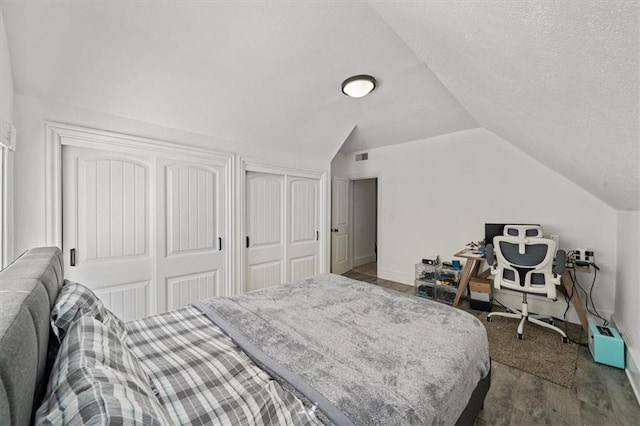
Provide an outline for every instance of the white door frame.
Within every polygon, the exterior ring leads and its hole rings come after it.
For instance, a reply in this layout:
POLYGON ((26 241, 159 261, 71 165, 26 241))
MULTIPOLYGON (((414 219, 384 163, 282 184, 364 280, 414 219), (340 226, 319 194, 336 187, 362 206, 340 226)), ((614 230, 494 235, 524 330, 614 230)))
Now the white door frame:
MULTIPOLYGON (((225 267, 227 271, 227 281, 224 286, 227 294, 232 294, 233 273, 232 254, 234 250, 235 240, 233 230, 233 203, 232 193, 235 171, 234 156, 202 148, 134 136, 67 124, 45 121, 44 126, 45 152, 45 245, 62 248, 62 146, 66 145, 124 153, 139 154, 165 155, 170 157, 185 156, 203 158, 224 163, 226 170, 226 177, 227 185, 225 197, 225 214, 228 219, 225 224, 225 231, 228 241, 223 242, 228 249, 225 254, 225 267)), ((156 224, 154 219, 150 225, 153 230, 156 224)), ((154 199, 151 206, 156 205, 154 199)), ((151 242, 155 247, 155 239, 151 242)))
POLYGON ((0 269, 6 267, 13 259, 13 177, 12 173, 13 167, 13 154, 16 150, 16 129, 13 124, 0 117, 0 176, 1 174, 0 201, 0 269))
POLYGON ((382 211, 381 209, 383 197, 383 190, 382 179, 383 173, 380 171, 369 171, 371 172, 366 172, 346 174, 345 176, 337 176, 349 180, 349 184, 351 189, 351 195, 349 198, 349 219, 351 224, 348 235, 349 241, 350 270, 353 268, 353 193, 352 186, 354 180, 377 179, 377 219, 376 223, 377 231, 377 243, 378 248, 376 256, 377 262, 377 271, 380 271, 380 265, 382 265, 383 256, 380 247, 380 242, 382 239, 381 225, 382 211))
POLYGON ((326 273, 329 269, 330 256, 329 231, 327 207, 331 204, 327 199, 330 195, 330 191, 327 187, 327 171, 294 168, 282 165, 276 165, 252 158, 238 158, 238 177, 234 191, 237 196, 237 235, 239 236, 236 253, 238 262, 235 290, 240 293, 245 291, 246 255, 244 248, 245 224, 245 208, 246 186, 245 177, 247 171, 285 175, 318 179, 320 183, 319 226, 320 246, 319 255, 319 273, 326 273))

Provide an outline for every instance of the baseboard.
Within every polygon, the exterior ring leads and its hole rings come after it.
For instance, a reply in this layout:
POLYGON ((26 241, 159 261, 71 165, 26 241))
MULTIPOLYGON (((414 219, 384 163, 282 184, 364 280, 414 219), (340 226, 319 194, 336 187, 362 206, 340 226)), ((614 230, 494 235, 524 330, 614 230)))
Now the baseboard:
MULTIPOLYGON (((566 303, 562 300, 554 301, 542 296, 528 294, 528 304, 529 312, 541 315, 546 315, 561 319, 566 308, 566 303)), ((494 299, 507 307, 520 310, 522 306, 522 293, 506 289, 500 289, 492 288, 492 295, 494 299)))
MULTIPOLYGON (((558 294, 558 299, 554 301, 543 296, 533 295, 528 295, 529 311, 536 314, 552 316, 557 319, 563 319, 563 317, 567 304, 562 294, 558 294)), ((521 309, 522 299, 522 293, 506 289, 496 289, 492 289, 494 299, 508 307, 517 309, 521 309)), ((576 324, 580 324, 580 321, 571 303, 570 308, 567 313, 567 321, 576 324)), ((587 321, 601 324, 602 321, 590 314, 587 314, 587 321)), ((613 316, 610 311, 599 310, 599 313, 605 318, 609 319, 613 316)))
POLYGON ((622 337, 625 343, 625 352, 626 366, 625 371, 638 402, 640 405, 640 355, 637 350, 631 345, 623 328, 616 322, 614 317, 613 324, 622 337))
POLYGON ((378 271, 378 277, 387 280, 393 281, 404 284, 412 286, 414 285, 414 275, 411 273, 402 272, 379 268, 378 271))
POLYGON ((374 262, 376 261, 376 256, 375 254, 371 254, 369 255, 363 256, 356 258, 353 259, 353 267, 355 267, 374 262))
POLYGON ((640 405, 640 361, 640 357, 632 355, 632 351, 627 347, 626 352, 626 356, 627 366, 625 369, 628 378, 637 400, 640 405))

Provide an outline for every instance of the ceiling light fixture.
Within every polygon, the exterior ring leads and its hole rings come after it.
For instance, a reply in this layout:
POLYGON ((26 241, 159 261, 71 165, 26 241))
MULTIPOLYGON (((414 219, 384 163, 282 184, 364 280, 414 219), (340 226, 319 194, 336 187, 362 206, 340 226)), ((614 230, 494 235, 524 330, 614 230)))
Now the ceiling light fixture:
POLYGON ((358 75, 347 78, 342 84, 342 92, 346 95, 355 98, 360 98, 367 95, 374 90, 376 86, 376 82, 375 78, 369 75, 358 75))

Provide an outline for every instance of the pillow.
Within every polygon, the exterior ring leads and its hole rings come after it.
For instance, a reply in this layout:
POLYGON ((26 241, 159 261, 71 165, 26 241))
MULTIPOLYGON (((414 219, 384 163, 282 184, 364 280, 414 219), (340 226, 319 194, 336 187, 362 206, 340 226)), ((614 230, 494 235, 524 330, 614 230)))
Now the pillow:
POLYGON ((67 424, 71 425, 98 424, 132 424, 155 425, 171 424, 168 413, 158 400, 153 391, 148 378, 138 361, 125 344, 116 334, 113 329, 86 313, 72 323, 67 332, 53 367, 45 398, 36 413, 35 424, 67 424))
POLYGON ((63 339, 67 331, 76 320, 84 314, 88 314, 110 328, 122 339, 126 336, 126 330, 123 321, 121 320, 105 307, 101 300, 95 294, 92 290, 79 283, 64 280, 63 286, 51 312, 51 319, 52 331, 60 343, 63 339))

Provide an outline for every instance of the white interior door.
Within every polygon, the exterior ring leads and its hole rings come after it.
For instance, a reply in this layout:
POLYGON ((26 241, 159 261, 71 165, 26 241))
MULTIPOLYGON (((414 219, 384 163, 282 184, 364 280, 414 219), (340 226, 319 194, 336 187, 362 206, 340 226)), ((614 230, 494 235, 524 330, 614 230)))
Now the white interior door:
POLYGON ((224 166, 196 159, 187 160, 158 158, 157 163, 157 185, 159 189, 156 202, 157 268, 158 306, 160 311, 177 309, 185 306, 194 301, 224 294, 224 285, 226 281, 225 260, 225 193, 226 187, 224 166))
POLYGON ((350 220, 349 216, 350 196, 350 180, 339 177, 333 177, 332 184, 332 205, 331 250, 331 272, 338 274, 343 274, 351 269, 350 248, 350 220))
POLYGON ((286 176, 288 193, 287 191, 288 216, 287 220, 286 273, 287 281, 296 281, 319 274, 319 253, 320 247, 319 236, 319 208, 320 202, 319 195, 320 183, 318 179, 286 176))
POLYGON ((253 172, 246 172, 245 209, 246 253, 245 290, 250 291, 284 283, 284 212, 284 176, 273 174, 253 172))
POLYGON ((152 178, 154 171, 152 158, 66 146, 62 149, 63 185, 63 248, 65 259, 65 277, 83 284, 93 289, 104 302, 107 307, 124 320, 139 318, 154 313, 154 271, 155 243, 152 232, 153 214, 152 203, 154 184, 152 178))

